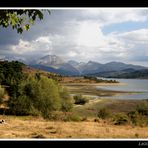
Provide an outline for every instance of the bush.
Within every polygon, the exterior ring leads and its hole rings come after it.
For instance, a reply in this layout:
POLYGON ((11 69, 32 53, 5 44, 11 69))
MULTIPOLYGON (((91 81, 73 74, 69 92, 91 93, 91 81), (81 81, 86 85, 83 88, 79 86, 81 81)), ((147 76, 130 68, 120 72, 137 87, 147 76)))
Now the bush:
POLYGON ((105 108, 101 108, 103 109, 100 109, 97 115, 99 118, 105 119, 109 117, 110 117, 110 112, 105 108))
POLYGON ((83 105, 88 102, 90 101, 86 98, 82 97, 82 95, 76 95, 78 96, 74 96, 74 100, 75 102, 73 103, 83 105))
POLYGON ((41 115, 45 118, 50 118, 50 114, 54 111, 61 110, 65 112, 67 112, 71 110, 73 105, 72 99, 67 91, 68 90, 66 90, 60 86, 53 80, 43 76, 38 77, 34 76, 36 77, 29 76, 25 81, 21 81, 19 85, 18 86, 17 94, 12 96, 8 104, 10 109, 10 112, 12 112, 12 114, 21 115, 29 115, 27 114, 34 115, 41 115))
POLYGON ((71 111, 71 110, 73 107, 73 100, 69 93, 68 92, 65 88, 60 88, 60 92, 61 104, 61 110, 65 112, 71 111))
POLYGON ((59 109, 61 104, 57 85, 55 83, 52 79, 49 79, 45 77, 41 77, 40 81, 32 77, 29 77, 26 81, 22 81, 19 85, 18 90, 18 96, 12 96, 9 102, 10 111, 11 109, 14 114, 22 115, 23 114, 30 114, 34 112, 34 110, 38 110, 42 115, 45 118, 47 118, 51 111, 59 109))
POLYGON ((118 113, 114 116, 113 120, 115 125, 124 125, 128 123, 129 121, 129 120, 128 116, 124 113, 118 113))
POLYGON ((136 111, 132 111, 128 113, 128 117, 129 117, 132 123, 132 124, 137 125, 139 125, 140 121, 140 116, 138 112, 136 111))
POLYGON ((5 89, 1 87, 3 86, 0 85, 0 103, 2 103, 2 99, 5 93, 5 89))
POLYGON ((144 100, 146 101, 143 101, 137 105, 136 109, 138 113, 142 114, 143 115, 148 115, 148 101, 144 100))
POLYGON ((9 61, 4 61, 0 63, 0 80, 2 85, 6 85, 10 86, 16 84, 18 84, 19 83, 22 78, 23 80, 24 75, 22 71, 24 64, 17 61, 7 62, 9 61))
POLYGON ((137 126, 141 126, 146 125, 148 124, 148 120, 145 116, 140 113, 139 113, 136 111, 132 111, 128 113, 128 118, 129 116, 130 120, 132 123, 133 124, 137 126))

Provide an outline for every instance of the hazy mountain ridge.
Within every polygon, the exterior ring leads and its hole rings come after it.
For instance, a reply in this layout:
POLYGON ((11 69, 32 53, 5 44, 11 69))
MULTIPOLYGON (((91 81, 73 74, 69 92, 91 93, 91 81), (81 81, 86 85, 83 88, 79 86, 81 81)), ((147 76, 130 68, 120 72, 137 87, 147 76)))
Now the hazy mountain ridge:
MULTIPOLYGON (((145 73, 143 74, 148 76, 147 71, 145 72, 142 71, 145 70, 148 70, 148 67, 141 66, 137 65, 127 64, 120 62, 115 62, 115 61, 103 64, 93 61, 88 61, 87 63, 83 62, 78 62, 74 60, 72 60, 66 61, 59 57, 60 56, 52 55, 47 55, 43 57, 42 57, 31 62, 26 61, 17 57, 9 57, 9 61, 13 60, 17 60, 22 62, 32 67, 47 71, 52 72, 63 75, 90 75, 108 77, 121 77, 126 75, 130 75, 130 73, 132 73, 131 75, 134 75, 134 72, 139 71, 138 73, 142 72, 140 73, 145 73)), ((8 58, 3 58, 6 60, 8 60, 8 58)))
POLYGON ((36 61, 36 64, 39 64, 49 66, 55 66, 59 67, 63 64, 65 63, 64 60, 59 57, 55 55, 49 55, 45 56, 41 58, 36 61))
POLYGON ((35 61, 34 61, 33 65, 32 63, 28 64, 33 67, 37 68, 51 72, 52 72, 63 75, 79 75, 79 71, 73 66, 67 62, 66 62, 58 56, 54 55, 47 55, 43 57, 39 59, 38 59, 35 61))

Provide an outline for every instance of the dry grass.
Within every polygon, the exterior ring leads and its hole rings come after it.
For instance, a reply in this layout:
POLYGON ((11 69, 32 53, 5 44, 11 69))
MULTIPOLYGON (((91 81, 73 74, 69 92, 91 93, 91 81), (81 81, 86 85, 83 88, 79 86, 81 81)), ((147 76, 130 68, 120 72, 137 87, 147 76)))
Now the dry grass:
POLYGON ((0 138, 16 138, 14 139, 21 138, 72 138, 148 138, 148 127, 133 127, 129 125, 120 126, 114 125, 111 124, 103 121, 95 122, 91 120, 86 122, 87 121, 79 122, 70 122, 52 121, 48 121, 44 120, 41 118, 29 117, 31 116, 25 117, 5 116, 0 116, 0 119, 5 119, 6 123, 4 124, 0 124, 0 138))
POLYGON ((63 77, 61 82, 64 83, 95 83, 95 81, 94 80, 86 79, 82 78, 84 77, 63 77))
POLYGON ((105 86, 108 85, 106 86, 110 85, 108 86, 112 85, 110 86, 114 85, 112 86, 121 85, 128 85, 124 83, 116 83, 106 82, 108 81, 104 82, 96 82, 96 80, 91 79, 87 79, 83 77, 75 77, 69 76, 71 77, 62 77, 61 81, 60 81, 63 86, 64 84, 67 85, 72 85, 70 86, 74 85, 72 86, 77 85, 75 86, 80 85, 80 86, 84 85, 99 86, 99 85, 101 86, 105 86))

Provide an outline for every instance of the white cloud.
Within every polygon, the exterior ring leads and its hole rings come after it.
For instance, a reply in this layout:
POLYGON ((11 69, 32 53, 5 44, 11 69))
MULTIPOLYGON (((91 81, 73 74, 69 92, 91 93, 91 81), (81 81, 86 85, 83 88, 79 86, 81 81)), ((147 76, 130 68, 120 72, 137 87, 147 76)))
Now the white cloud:
POLYGON ((14 45, 10 46, 11 49, 15 54, 20 55, 24 55, 28 56, 33 55, 31 56, 39 54, 43 55, 45 54, 49 54, 52 49, 52 42, 51 42, 49 37, 45 36, 41 36, 43 37, 40 37, 36 39, 29 42, 30 41, 27 41, 20 39, 18 44, 16 45, 14 45))
POLYGON ((21 39, 20 38, 18 45, 12 45, 12 47, 11 48, 14 53, 19 54, 24 54, 26 52, 34 51, 34 49, 29 45, 31 45, 28 41, 24 41, 21 39))
POLYGON ((144 44, 142 43, 147 44, 148 42, 148 29, 138 29, 140 30, 136 30, 123 33, 118 35, 118 36, 123 38, 127 40, 129 42, 137 43, 140 44, 138 43, 144 44))
MULTIPOLYGON (((135 48, 140 46, 145 41, 146 43, 143 45, 148 44, 147 39, 148 30, 138 30, 129 32, 121 33, 117 33, 117 32, 113 34, 104 35, 101 30, 95 22, 86 21, 79 25, 74 27, 79 27, 75 33, 75 34, 70 36, 69 33, 64 36, 59 34, 51 34, 48 36, 43 36, 39 37, 36 39, 31 41, 31 42, 20 39, 18 45, 12 45, 11 48, 13 52, 19 55, 34 56, 38 55, 39 56, 43 56, 47 54, 55 54, 61 56, 65 59, 71 59, 71 58, 76 60, 83 61, 94 60, 99 62, 103 61, 118 60, 130 60, 133 56, 135 53, 138 57, 139 53, 135 48), (77 36, 77 38, 74 37, 77 36)), ((146 49, 144 51, 144 48, 142 54, 144 53, 145 55, 148 53, 146 49)))
MULTIPOLYGON (((43 27, 39 26, 34 30, 35 34, 37 33, 39 35, 35 35, 33 39, 26 36, 22 39, 19 39, 18 44, 10 46, 11 50, 18 55, 34 57, 39 56, 43 56, 47 54, 55 54, 61 56, 64 60, 75 59, 73 60, 85 61, 94 60, 100 62, 107 62, 117 60, 125 62, 126 60, 132 61, 134 56, 136 57, 135 61, 141 60, 142 56, 147 56, 148 52, 148 29, 140 29, 131 31, 119 32, 113 32, 107 35, 103 34, 102 29, 103 26, 108 25, 115 23, 132 22, 141 22, 148 21, 148 11, 140 9, 101 9, 97 9, 79 10, 72 10, 67 12, 67 10, 57 12, 55 9, 56 13, 57 14, 53 14, 49 20, 44 20, 45 23, 41 25, 43 25, 44 29, 39 29, 43 27)), ((33 36, 31 33, 30 36, 33 36)))
POLYGON ((107 43, 105 43, 106 41, 104 40, 106 40, 103 35, 99 26, 98 23, 97 23, 94 21, 83 21, 85 22, 81 22, 79 26, 79 31, 77 35, 77 42, 78 46, 84 46, 93 47, 91 48, 96 47, 103 46, 107 43))
POLYGON ((147 39, 148 33, 148 29, 137 29, 139 30, 130 31, 122 33, 118 32, 112 34, 110 35, 114 37, 115 38, 116 38, 124 43, 123 47, 126 49, 126 55, 125 53, 126 57, 125 55, 126 60, 128 60, 128 61, 137 63, 139 62, 141 64, 143 60, 143 62, 145 66, 145 61, 148 61, 148 37, 147 39))
POLYGON ((102 26, 107 25, 115 23, 120 23, 129 21, 136 22, 143 22, 147 20, 148 18, 148 12, 144 9, 145 10, 139 9, 131 9, 133 8, 128 9, 124 8, 126 9, 119 9, 121 8, 115 9, 101 9, 97 8, 99 9, 90 9, 82 11, 82 15, 86 16, 87 15, 89 19, 92 19, 97 20, 101 27, 102 26))

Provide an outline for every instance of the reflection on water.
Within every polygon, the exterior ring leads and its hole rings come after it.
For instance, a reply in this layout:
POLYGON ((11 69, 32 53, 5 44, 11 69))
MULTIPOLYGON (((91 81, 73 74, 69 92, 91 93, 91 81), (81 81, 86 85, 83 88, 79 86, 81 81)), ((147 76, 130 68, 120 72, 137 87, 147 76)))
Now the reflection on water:
POLYGON ((97 86, 98 89, 112 90, 117 91, 135 92, 131 94, 132 93, 127 94, 123 94, 116 96, 110 97, 112 96, 106 97, 102 97, 104 98, 108 98, 123 99, 148 99, 148 80, 146 79, 114 79, 112 80, 116 80, 120 82, 121 83, 125 83, 125 85, 111 86, 97 86))

